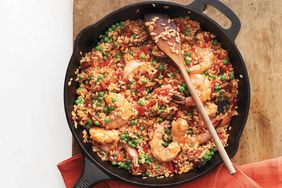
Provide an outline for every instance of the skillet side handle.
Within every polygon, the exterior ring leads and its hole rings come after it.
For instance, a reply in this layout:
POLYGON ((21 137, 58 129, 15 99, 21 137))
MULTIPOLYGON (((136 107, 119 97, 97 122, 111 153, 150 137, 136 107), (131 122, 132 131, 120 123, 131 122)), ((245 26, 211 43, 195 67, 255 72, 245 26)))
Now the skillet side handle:
POLYGON ((94 164, 86 157, 84 157, 84 167, 82 172, 78 180, 74 186, 73 188, 91 188, 92 186, 93 185, 103 180, 109 179, 111 178, 107 175, 99 168, 94 164))
POLYGON ((231 27, 228 29, 222 29, 228 37, 230 37, 234 42, 239 32, 241 27, 241 23, 239 19, 235 13, 228 7, 218 0, 194 0, 191 4, 187 5, 187 7, 199 13, 204 14, 202 13, 205 9, 207 4, 208 5, 211 5, 222 13, 228 18, 230 19, 231 23, 231 27))

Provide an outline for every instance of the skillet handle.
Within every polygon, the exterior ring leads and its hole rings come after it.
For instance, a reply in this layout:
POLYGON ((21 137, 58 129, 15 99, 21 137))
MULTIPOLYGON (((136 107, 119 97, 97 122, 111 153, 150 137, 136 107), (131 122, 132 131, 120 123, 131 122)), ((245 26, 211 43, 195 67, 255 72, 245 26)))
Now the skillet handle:
POLYGON ((84 167, 82 172, 78 180, 74 186, 73 188, 91 188, 92 186, 93 185, 103 180, 109 179, 111 178, 107 175, 105 173, 86 157, 84 157, 84 167))
POLYGON ((206 7, 206 5, 211 5, 222 13, 228 18, 229 18, 232 23, 231 27, 228 29, 222 29, 226 35, 232 39, 234 41, 239 32, 241 25, 241 23, 239 19, 235 13, 228 7, 218 0, 194 0, 190 5, 189 3, 188 8, 190 8, 195 11, 202 14, 206 7))

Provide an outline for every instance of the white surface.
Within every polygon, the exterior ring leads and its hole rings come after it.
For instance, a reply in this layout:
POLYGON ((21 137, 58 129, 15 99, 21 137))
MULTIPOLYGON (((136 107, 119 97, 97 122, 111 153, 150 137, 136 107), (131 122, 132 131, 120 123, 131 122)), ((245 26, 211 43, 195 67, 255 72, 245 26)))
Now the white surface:
POLYGON ((0 149, 1 153, 0 158, 0 188, 26 187, 31 188, 51 188, 64 187, 63 181, 56 166, 57 163, 71 155, 71 135, 66 122, 63 105, 63 84, 65 71, 72 51, 72 0, 0 0, 0 63, 1 67, 0 80, 1 80, 0 95, 1 106, 0 110, 1 124, 0 149))

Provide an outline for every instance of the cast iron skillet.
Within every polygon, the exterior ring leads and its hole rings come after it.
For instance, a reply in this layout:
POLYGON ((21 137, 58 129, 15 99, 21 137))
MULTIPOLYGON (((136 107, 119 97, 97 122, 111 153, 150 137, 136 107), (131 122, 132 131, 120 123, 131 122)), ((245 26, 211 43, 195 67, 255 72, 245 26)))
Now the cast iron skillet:
POLYGON ((80 148, 84 158, 84 169, 77 183, 74 187, 79 188, 84 188, 89 187, 99 181, 111 178, 120 179, 130 183, 147 186, 170 186, 194 180, 210 171, 222 162, 218 153, 207 163, 203 166, 182 175, 176 175, 172 177, 160 179, 152 178, 142 179, 142 177, 133 176, 124 170, 113 166, 108 162, 102 161, 96 154, 92 152, 91 144, 84 144, 82 141, 81 128, 75 129, 71 117, 71 113, 76 95, 75 91, 78 85, 74 83, 69 87, 68 84, 70 78, 74 78, 76 69, 78 68, 81 56, 80 52, 84 53, 89 51, 96 46, 97 40, 99 35, 105 32, 106 29, 113 24, 122 20, 143 18, 146 13, 159 12, 165 13, 172 17, 187 16, 201 23, 202 29, 212 32, 222 44, 223 48, 229 50, 229 55, 235 71, 235 77, 240 79, 239 85, 238 106, 238 111, 239 115, 234 117, 231 122, 232 129, 229 132, 230 136, 228 140, 228 147, 225 148, 230 157, 234 156, 238 148, 239 140, 247 119, 249 109, 250 97, 250 89, 247 71, 243 60, 240 53, 235 45, 234 41, 240 29, 240 22, 237 16, 226 6, 222 3, 216 0, 196 0, 188 5, 183 5, 170 2, 152 1, 133 4, 114 11, 96 23, 83 29, 78 35, 75 41, 74 46, 73 53, 68 66, 65 79, 64 92, 64 101, 67 120, 71 131, 80 148), (228 29, 223 29, 213 20, 204 14, 202 12, 208 4, 216 8, 231 20, 232 26, 228 29), (239 75, 243 76, 241 79, 239 75))

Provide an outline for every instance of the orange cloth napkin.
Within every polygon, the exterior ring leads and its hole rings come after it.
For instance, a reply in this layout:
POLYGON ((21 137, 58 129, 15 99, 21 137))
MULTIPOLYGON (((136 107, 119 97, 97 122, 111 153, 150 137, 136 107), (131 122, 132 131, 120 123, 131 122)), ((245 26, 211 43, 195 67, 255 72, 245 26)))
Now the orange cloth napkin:
MULTIPOLYGON (((239 166, 235 166, 237 172, 234 176, 229 175, 227 170, 223 164, 219 165, 216 169, 197 179, 191 182, 182 184, 174 187, 175 188, 183 188, 187 187, 192 188, 244 188, 256 188, 260 187, 271 188, 277 188, 282 187, 282 156, 277 158, 263 161, 239 166)), ((62 162, 57 165, 61 173, 67 188, 71 188, 76 182, 82 170, 83 166, 83 159, 80 154, 72 157, 62 162)), ((106 180, 96 184, 93 188, 136 188, 140 187, 120 181, 116 180, 106 180)))

